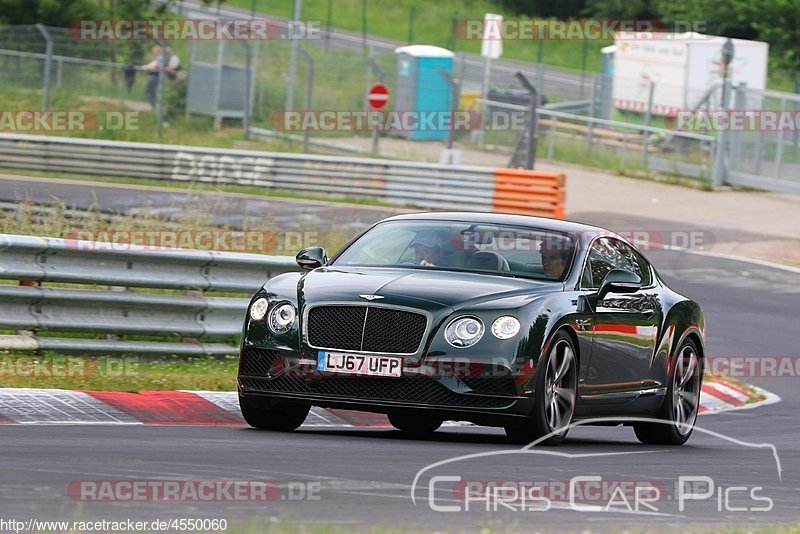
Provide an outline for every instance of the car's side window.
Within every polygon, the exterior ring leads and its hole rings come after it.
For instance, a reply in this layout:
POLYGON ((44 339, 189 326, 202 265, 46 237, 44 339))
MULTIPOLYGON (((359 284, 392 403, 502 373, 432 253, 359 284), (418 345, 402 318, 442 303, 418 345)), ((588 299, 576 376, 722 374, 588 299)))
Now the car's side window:
POLYGON ((584 272, 582 279, 583 288, 597 289, 609 271, 619 267, 620 259, 620 254, 618 250, 610 244, 609 239, 602 238, 595 241, 590 250, 586 268, 588 272, 584 272))
POLYGON ((641 279, 642 283, 642 287, 649 287, 652 283, 652 278, 649 263, 634 249, 625 243, 620 241, 615 240, 615 244, 621 255, 629 267, 624 267, 638 275, 641 279))
POLYGON ((581 277, 581 287, 585 289, 592 288, 593 284, 591 270, 591 262, 590 258, 587 258, 587 261, 581 277))

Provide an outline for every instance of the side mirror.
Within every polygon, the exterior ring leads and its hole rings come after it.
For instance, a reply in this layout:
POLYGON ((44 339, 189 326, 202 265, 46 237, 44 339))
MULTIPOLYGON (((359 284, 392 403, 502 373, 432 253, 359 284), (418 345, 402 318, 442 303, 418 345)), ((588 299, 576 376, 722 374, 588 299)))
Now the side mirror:
POLYGON ((296 256, 296 262, 303 270, 312 270, 327 264, 328 259, 324 248, 320 247, 310 247, 299 252, 296 256))
POLYGON ((602 300, 608 293, 633 293, 641 289, 641 278, 631 271, 620 269, 614 269, 608 272, 601 285, 597 295, 597 300, 602 300))

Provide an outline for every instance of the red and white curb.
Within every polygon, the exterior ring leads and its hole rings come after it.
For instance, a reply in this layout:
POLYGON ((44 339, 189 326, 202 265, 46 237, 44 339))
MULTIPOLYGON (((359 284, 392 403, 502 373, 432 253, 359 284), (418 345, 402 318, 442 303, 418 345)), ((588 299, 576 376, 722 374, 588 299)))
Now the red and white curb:
MULTIPOLYGON (((102 391, 77 391, 49 389, 0 388, 0 424, 103 424, 126 425, 245 425, 240 413, 237 392, 189 391, 142 391, 137 393, 102 391)), ((715 377, 704 382, 701 397, 700 413, 706 414, 755 407, 780 401, 778 396, 760 389, 715 377)), ((303 427, 312 428, 386 428, 390 426, 385 415, 345 410, 313 408, 303 427)), ((464 423, 448 422, 444 426, 463 426, 464 423)))

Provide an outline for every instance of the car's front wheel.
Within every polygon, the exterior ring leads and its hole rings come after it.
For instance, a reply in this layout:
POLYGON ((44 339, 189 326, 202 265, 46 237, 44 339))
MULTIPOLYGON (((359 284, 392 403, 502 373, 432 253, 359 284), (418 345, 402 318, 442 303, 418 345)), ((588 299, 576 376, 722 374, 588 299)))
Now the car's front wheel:
POLYGON ((681 445, 686 442, 692 433, 699 408, 699 404, 702 381, 702 361, 694 341, 689 339, 682 344, 671 367, 671 378, 667 393, 656 417, 664 422, 634 423, 634 430, 639 441, 645 444, 674 445, 681 445))
POLYGON ((409 434, 414 435, 421 436, 435 432, 441 425, 443 421, 439 419, 422 416, 413 416, 405 414, 395 414, 388 414, 389 422, 397 429, 409 434))
POLYGON ((281 404, 274 407, 266 407, 257 401, 240 395, 239 400, 241 412, 247 424, 254 428, 265 430, 280 431, 291 431, 297 429, 305 420, 310 410, 310 406, 306 404, 294 403, 281 404))
POLYGON ((578 365, 575 350, 570 336, 562 331, 555 335, 551 343, 544 369, 536 374, 534 408, 530 418, 521 425, 505 427, 505 431, 510 440, 516 443, 529 443, 548 435, 540 444, 547 445, 557 445, 564 440, 573 417, 577 396, 577 385, 578 365))

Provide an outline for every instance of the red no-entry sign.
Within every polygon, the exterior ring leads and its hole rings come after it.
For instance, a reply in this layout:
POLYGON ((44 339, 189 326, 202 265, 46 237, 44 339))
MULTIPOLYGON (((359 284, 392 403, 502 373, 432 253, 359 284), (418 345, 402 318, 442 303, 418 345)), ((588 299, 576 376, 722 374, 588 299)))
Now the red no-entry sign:
POLYGON ((388 103, 389 97, 389 90, 383 83, 377 83, 371 87, 368 94, 368 103, 372 108, 377 110, 383 108, 388 103))

